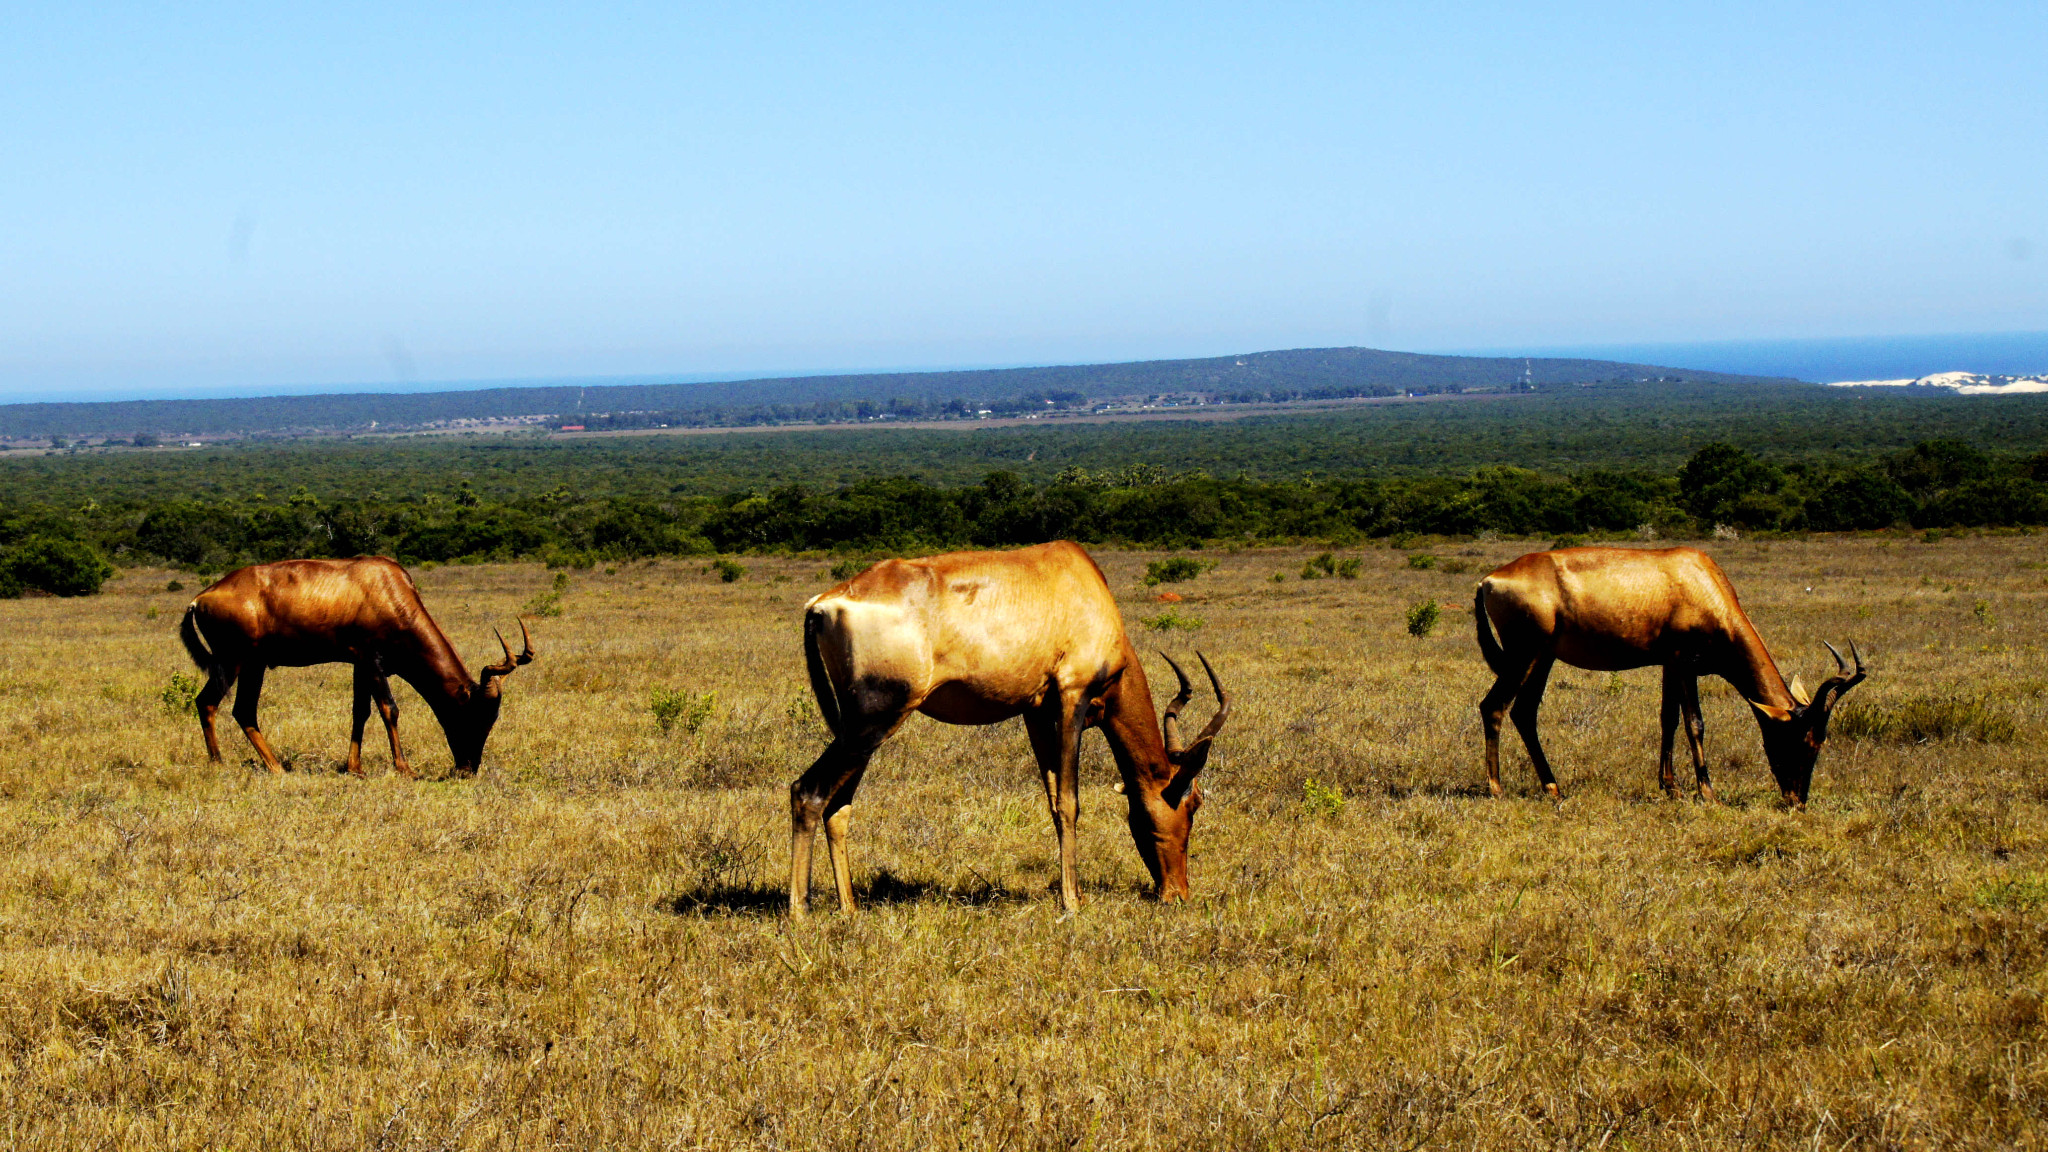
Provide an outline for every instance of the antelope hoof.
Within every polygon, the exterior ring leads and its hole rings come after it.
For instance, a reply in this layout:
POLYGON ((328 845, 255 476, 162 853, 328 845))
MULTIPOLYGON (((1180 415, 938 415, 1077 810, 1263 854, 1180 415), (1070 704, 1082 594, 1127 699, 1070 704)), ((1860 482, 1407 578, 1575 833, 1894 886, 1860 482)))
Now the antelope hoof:
POLYGON ((1717 804, 1717 797, 1711 785, 1702 784, 1699 788, 1698 798, 1701 803, 1708 804, 1717 804))
POLYGON ((1492 798, 1500 798, 1503 794, 1503 789, 1498 780, 1489 779, 1488 784, 1489 793, 1492 798))
POLYGON ((1562 799, 1560 787, 1555 783, 1548 783, 1543 786, 1545 792, 1550 800, 1554 803, 1561 803, 1562 799))

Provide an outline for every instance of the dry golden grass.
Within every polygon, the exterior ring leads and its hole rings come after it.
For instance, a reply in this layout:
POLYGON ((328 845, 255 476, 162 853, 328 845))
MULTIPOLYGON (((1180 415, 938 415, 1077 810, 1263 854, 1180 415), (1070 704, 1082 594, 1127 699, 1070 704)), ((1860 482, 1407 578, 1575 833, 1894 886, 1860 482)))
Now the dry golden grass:
MULTIPOLYGON (((1139 637, 1209 652, 1242 702, 1209 771, 1187 906, 1149 904, 1099 737, 1086 745, 1083 913, 1059 920, 1050 824, 1019 726, 959 730, 916 719, 879 755, 855 810, 855 868, 866 911, 792 927, 781 915, 788 784, 823 737, 803 683, 797 607, 824 583, 822 561, 757 561, 732 585, 675 562, 574 575, 559 616, 537 623, 541 660, 513 677, 482 780, 409 783, 390 776, 373 734, 367 782, 341 777, 350 684, 344 667, 272 673, 265 728, 298 770, 281 778, 204 764, 195 723, 157 700, 184 662, 164 573, 130 572, 93 600, 0 603, 9 641, 0 659, 0 1080, 8 1145, 21 1148, 1005 1147, 1920 1147, 2042 1144, 2044 959, 2048 959, 2048 789, 2041 780, 2048 544, 2029 537, 1940 542, 1849 540, 1714 546, 1787 671, 1822 672, 1821 639, 1858 638, 1875 670, 1858 695, 1873 709, 1963 691, 2007 717, 2015 740, 1840 741, 1823 756, 1810 813, 1781 811, 1743 706, 1712 681, 1706 717, 1721 808, 1663 801, 1655 790, 1657 675, 1559 671, 1544 720, 1568 799, 1560 810, 1536 799, 1518 743, 1504 759, 1511 799, 1483 800, 1476 702, 1488 684, 1468 622, 1472 581, 1525 548, 1511 541, 1437 546, 1434 570, 1367 549, 1360 579, 1297 580, 1306 552, 1224 553, 1169 615, 1203 624, 1139 637), (718 696, 700 730, 661 735, 647 705, 655 687, 718 696), (1435 635, 1410 638, 1407 608, 1432 596, 1446 607, 1435 635)), ((425 571, 427 601, 472 661, 550 575, 534 565, 425 571)), ((1161 615, 1137 553, 1102 554, 1131 621, 1161 615)), ((400 689, 415 764, 439 776, 449 757, 424 707, 400 689)))

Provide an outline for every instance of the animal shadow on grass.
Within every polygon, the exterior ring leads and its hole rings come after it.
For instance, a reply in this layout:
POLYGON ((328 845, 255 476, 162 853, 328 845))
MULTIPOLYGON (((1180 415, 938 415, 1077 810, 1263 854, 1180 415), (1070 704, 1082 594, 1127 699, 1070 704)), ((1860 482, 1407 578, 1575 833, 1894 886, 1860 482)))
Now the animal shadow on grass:
MULTIPOLYGON (((855 895, 857 906, 904 905, 930 902, 976 907, 1021 903, 1029 898, 1025 894, 976 874, 981 883, 965 887, 950 887, 928 881, 903 879, 884 867, 863 887, 856 886, 855 895)), ((756 883, 715 881, 673 894, 662 901, 661 906, 680 916, 695 913, 762 917, 784 915, 789 910, 787 889, 756 883)), ((814 886, 812 905, 814 911, 836 910, 836 899, 830 892, 828 883, 814 886)))

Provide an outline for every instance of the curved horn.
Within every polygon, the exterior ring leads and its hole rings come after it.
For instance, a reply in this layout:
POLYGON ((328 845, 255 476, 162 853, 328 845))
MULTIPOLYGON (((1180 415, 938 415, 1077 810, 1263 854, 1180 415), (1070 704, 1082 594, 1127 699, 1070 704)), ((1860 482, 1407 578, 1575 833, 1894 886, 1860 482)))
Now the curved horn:
POLYGON ((501 662, 484 666, 479 672, 478 681, 479 687, 494 694, 498 691, 496 681, 509 674, 517 667, 531 662, 535 655, 530 636, 524 621, 520 620, 523 644, 523 650, 515 656, 501 631, 494 629, 494 634, 500 643, 504 658, 501 662))
POLYGON ((1829 717, 1842 696, 1867 677, 1867 667, 1853 639, 1850 644, 1855 663, 1853 672, 1832 644, 1823 641, 1835 658, 1838 668, 1838 675, 1829 678, 1816 690, 1811 708, 1818 710, 1814 720, 1814 730, 1819 739, 1825 739, 1829 717))
POLYGON ((1845 676, 1849 673, 1850 669, 1840 653, 1831 643, 1824 640, 1823 644, 1830 652, 1836 662, 1838 673, 1845 676))
POLYGON ((1168 759, 1176 769, 1173 779, 1160 796, 1167 803, 1177 808, 1183 801, 1206 764, 1213 739, 1224 725, 1231 711, 1231 700, 1206 656, 1198 651, 1197 656, 1202 664, 1217 698, 1217 711, 1191 744, 1181 746, 1177 714, 1192 695, 1192 689, 1187 677, 1179 666, 1167 657, 1180 682, 1180 691, 1169 707, 1162 725, 1162 734, 1166 739, 1168 759))
POLYGON ((1194 741, 1198 745, 1210 740, 1221 731, 1231 711, 1231 702, 1211 664, 1201 652, 1197 650, 1197 656, 1207 674, 1218 703, 1218 710, 1194 741))
POLYGON ((1169 758, 1178 758, 1184 750, 1179 740, 1178 716, 1182 708, 1191 700, 1193 692, 1192 685, 1184 671, 1170 655, 1160 650, 1159 654, 1167 662, 1177 677, 1179 685, 1178 693, 1164 710, 1161 721, 1163 741, 1169 758))

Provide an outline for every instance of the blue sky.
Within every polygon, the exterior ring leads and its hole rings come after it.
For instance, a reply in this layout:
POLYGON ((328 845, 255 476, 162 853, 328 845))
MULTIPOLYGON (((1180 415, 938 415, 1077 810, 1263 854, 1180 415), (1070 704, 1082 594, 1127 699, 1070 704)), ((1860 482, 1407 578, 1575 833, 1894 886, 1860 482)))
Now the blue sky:
POLYGON ((203 394, 492 378, 772 372, 1128 359, 1346 343, 1435 351, 2048 329, 2048 6, 2034 4, 1368 5, 774 5, 337 5, 313 7, 7 5, 0 47, 0 396, 203 394))

